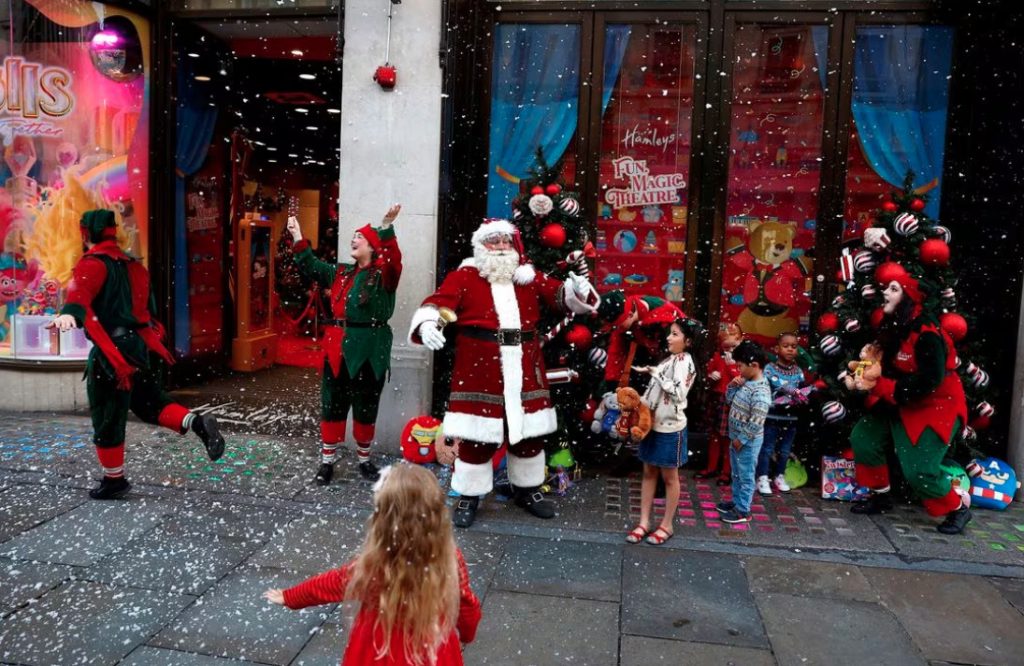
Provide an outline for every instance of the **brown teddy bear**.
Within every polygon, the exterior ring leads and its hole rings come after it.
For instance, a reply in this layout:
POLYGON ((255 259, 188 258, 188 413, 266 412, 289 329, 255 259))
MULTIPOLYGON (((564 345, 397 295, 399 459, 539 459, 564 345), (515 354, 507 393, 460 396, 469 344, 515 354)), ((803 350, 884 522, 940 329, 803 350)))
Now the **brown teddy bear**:
POLYGON ((616 424, 616 428, 621 438, 639 442, 649 433, 652 427, 652 416, 649 407, 642 402, 639 394, 636 390, 629 387, 621 387, 616 390, 616 399, 619 405, 620 417, 616 424))
POLYGON ((440 428, 434 443, 436 456, 438 463, 442 465, 449 466, 453 464, 457 457, 460 439, 452 439, 450 445, 448 440, 444 435, 440 428))
POLYGON ((880 346, 875 343, 869 343, 864 345, 859 354, 859 360, 851 360, 848 364, 848 371, 841 374, 840 378, 848 390, 870 391, 876 384, 882 373, 882 352, 880 346))

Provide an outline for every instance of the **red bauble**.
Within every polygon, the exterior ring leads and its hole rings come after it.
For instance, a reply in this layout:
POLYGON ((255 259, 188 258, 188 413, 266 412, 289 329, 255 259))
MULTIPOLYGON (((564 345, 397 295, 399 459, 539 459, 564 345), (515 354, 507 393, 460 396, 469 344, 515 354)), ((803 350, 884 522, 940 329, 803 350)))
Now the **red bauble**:
POLYGON ((534 186, 531 190, 531 195, 535 195, 544 194, 544 188, 540 186, 534 186))
POLYGON ((550 196, 554 196, 561 192, 561 187, 556 184, 549 184, 545 189, 546 194, 550 196))
POLYGON ((546 247, 553 248, 560 248, 565 244, 567 237, 565 229, 560 224, 552 223, 543 227, 540 232, 539 237, 540 243, 546 247))
POLYGON ((910 206, 911 210, 916 212, 920 212, 924 210, 926 206, 924 199, 916 198, 911 201, 910 206))
POLYGON ((942 267, 948 265, 950 257, 950 248, 944 241, 938 238, 932 238, 921 243, 919 251, 921 262, 927 265, 942 267))
POLYGON ((839 325, 839 319, 837 315, 831 312, 826 312, 819 317, 816 324, 816 329, 819 334, 824 334, 832 332, 838 329, 839 325))
POLYGON ((870 314, 870 323, 872 327, 876 329, 880 327, 881 324, 884 317, 884 312, 882 308, 877 308, 870 314))
POLYGON ((939 318, 941 328, 948 333, 954 342, 959 342, 967 335, 968 329, 968 325, 965 319, 959 314, 952 312, 941 314, 939 318))
POLYGON ((575 324, 566 331, 565 336, 565 341, 580 350, 586 350, 591 346, 593 337, 592 333, 588 327, 582 324, 575 324))
POLYGON ((817 379, 813 384, 814 388, 820 391, 825 391, 828 387, 827 383, 821 379, 817 379))
POLYGON ((581 410, 579 415, 582 422, 588 426, 594 419, 594 415, 598 406, 597 402, 593 398, 588 399, 583 409, 581 410))
POLYGON ((987 429, 990 424, 990 417, 986 416, 978 415, 973 418, 970 422, 970 426, 977 431, 981 431, 987 429))
POLYGON ((882 204, 881 208, 885 212, 890 213, 894 213, 898 211, 898 206, 895 202, 891 201, 887 201, 882 204))

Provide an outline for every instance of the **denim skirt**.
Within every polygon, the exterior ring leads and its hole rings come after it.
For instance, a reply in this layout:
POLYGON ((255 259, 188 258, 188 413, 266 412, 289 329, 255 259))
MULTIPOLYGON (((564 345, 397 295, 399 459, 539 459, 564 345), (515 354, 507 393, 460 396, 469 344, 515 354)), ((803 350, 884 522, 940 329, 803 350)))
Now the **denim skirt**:
POLYGON ((638 458, 643 462, 656 467, 671 468, 677 468, 683 466, 688 460, 687 439, 687 428, 678 432, 662 433, 652 431, 641 441, 637 454, 638 458))

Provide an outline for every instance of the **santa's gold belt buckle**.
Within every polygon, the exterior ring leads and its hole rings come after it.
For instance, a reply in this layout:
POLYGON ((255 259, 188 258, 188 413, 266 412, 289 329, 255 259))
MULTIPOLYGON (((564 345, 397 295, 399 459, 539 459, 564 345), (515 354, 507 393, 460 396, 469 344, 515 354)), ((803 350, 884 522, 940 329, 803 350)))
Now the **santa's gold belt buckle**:
POLYGON ((500 346, 517 346, 522 344, 522 331, 519 329, 499 329, 497 332, 497 341, 500 346))

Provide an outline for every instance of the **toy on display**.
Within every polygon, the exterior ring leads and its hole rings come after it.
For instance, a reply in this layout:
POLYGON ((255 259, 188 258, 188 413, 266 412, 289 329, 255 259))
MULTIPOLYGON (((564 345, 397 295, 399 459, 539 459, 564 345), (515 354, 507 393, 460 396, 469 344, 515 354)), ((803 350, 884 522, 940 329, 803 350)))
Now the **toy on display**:
POLYGON ((442 422, 437 418, 427 415, 420 415, 409 420, 401 433, 401 446, 403 457, 407 461, 418 464, 432 463, 438 460, 434 442, 443 438, 441 426, 442 422))
POLYGON ((869 489, 857 485, 855 477, 855 461, 842 457, 823 456, 821 468, 821 495, 823 499, 833 499, 843 501, 855 501, 866 497, 869 493, 869 489))
POLYGON ((1016 492, 1022 486, 1017 479, 1015 470, 1005 462, 996 458, 990 457, 979 460, 974 458, 967 466, 966 470, 971 479, 970 493, 972 498, 972 506, 977 507, 998 510, 1005 510, 1012 501, 1016 492))

